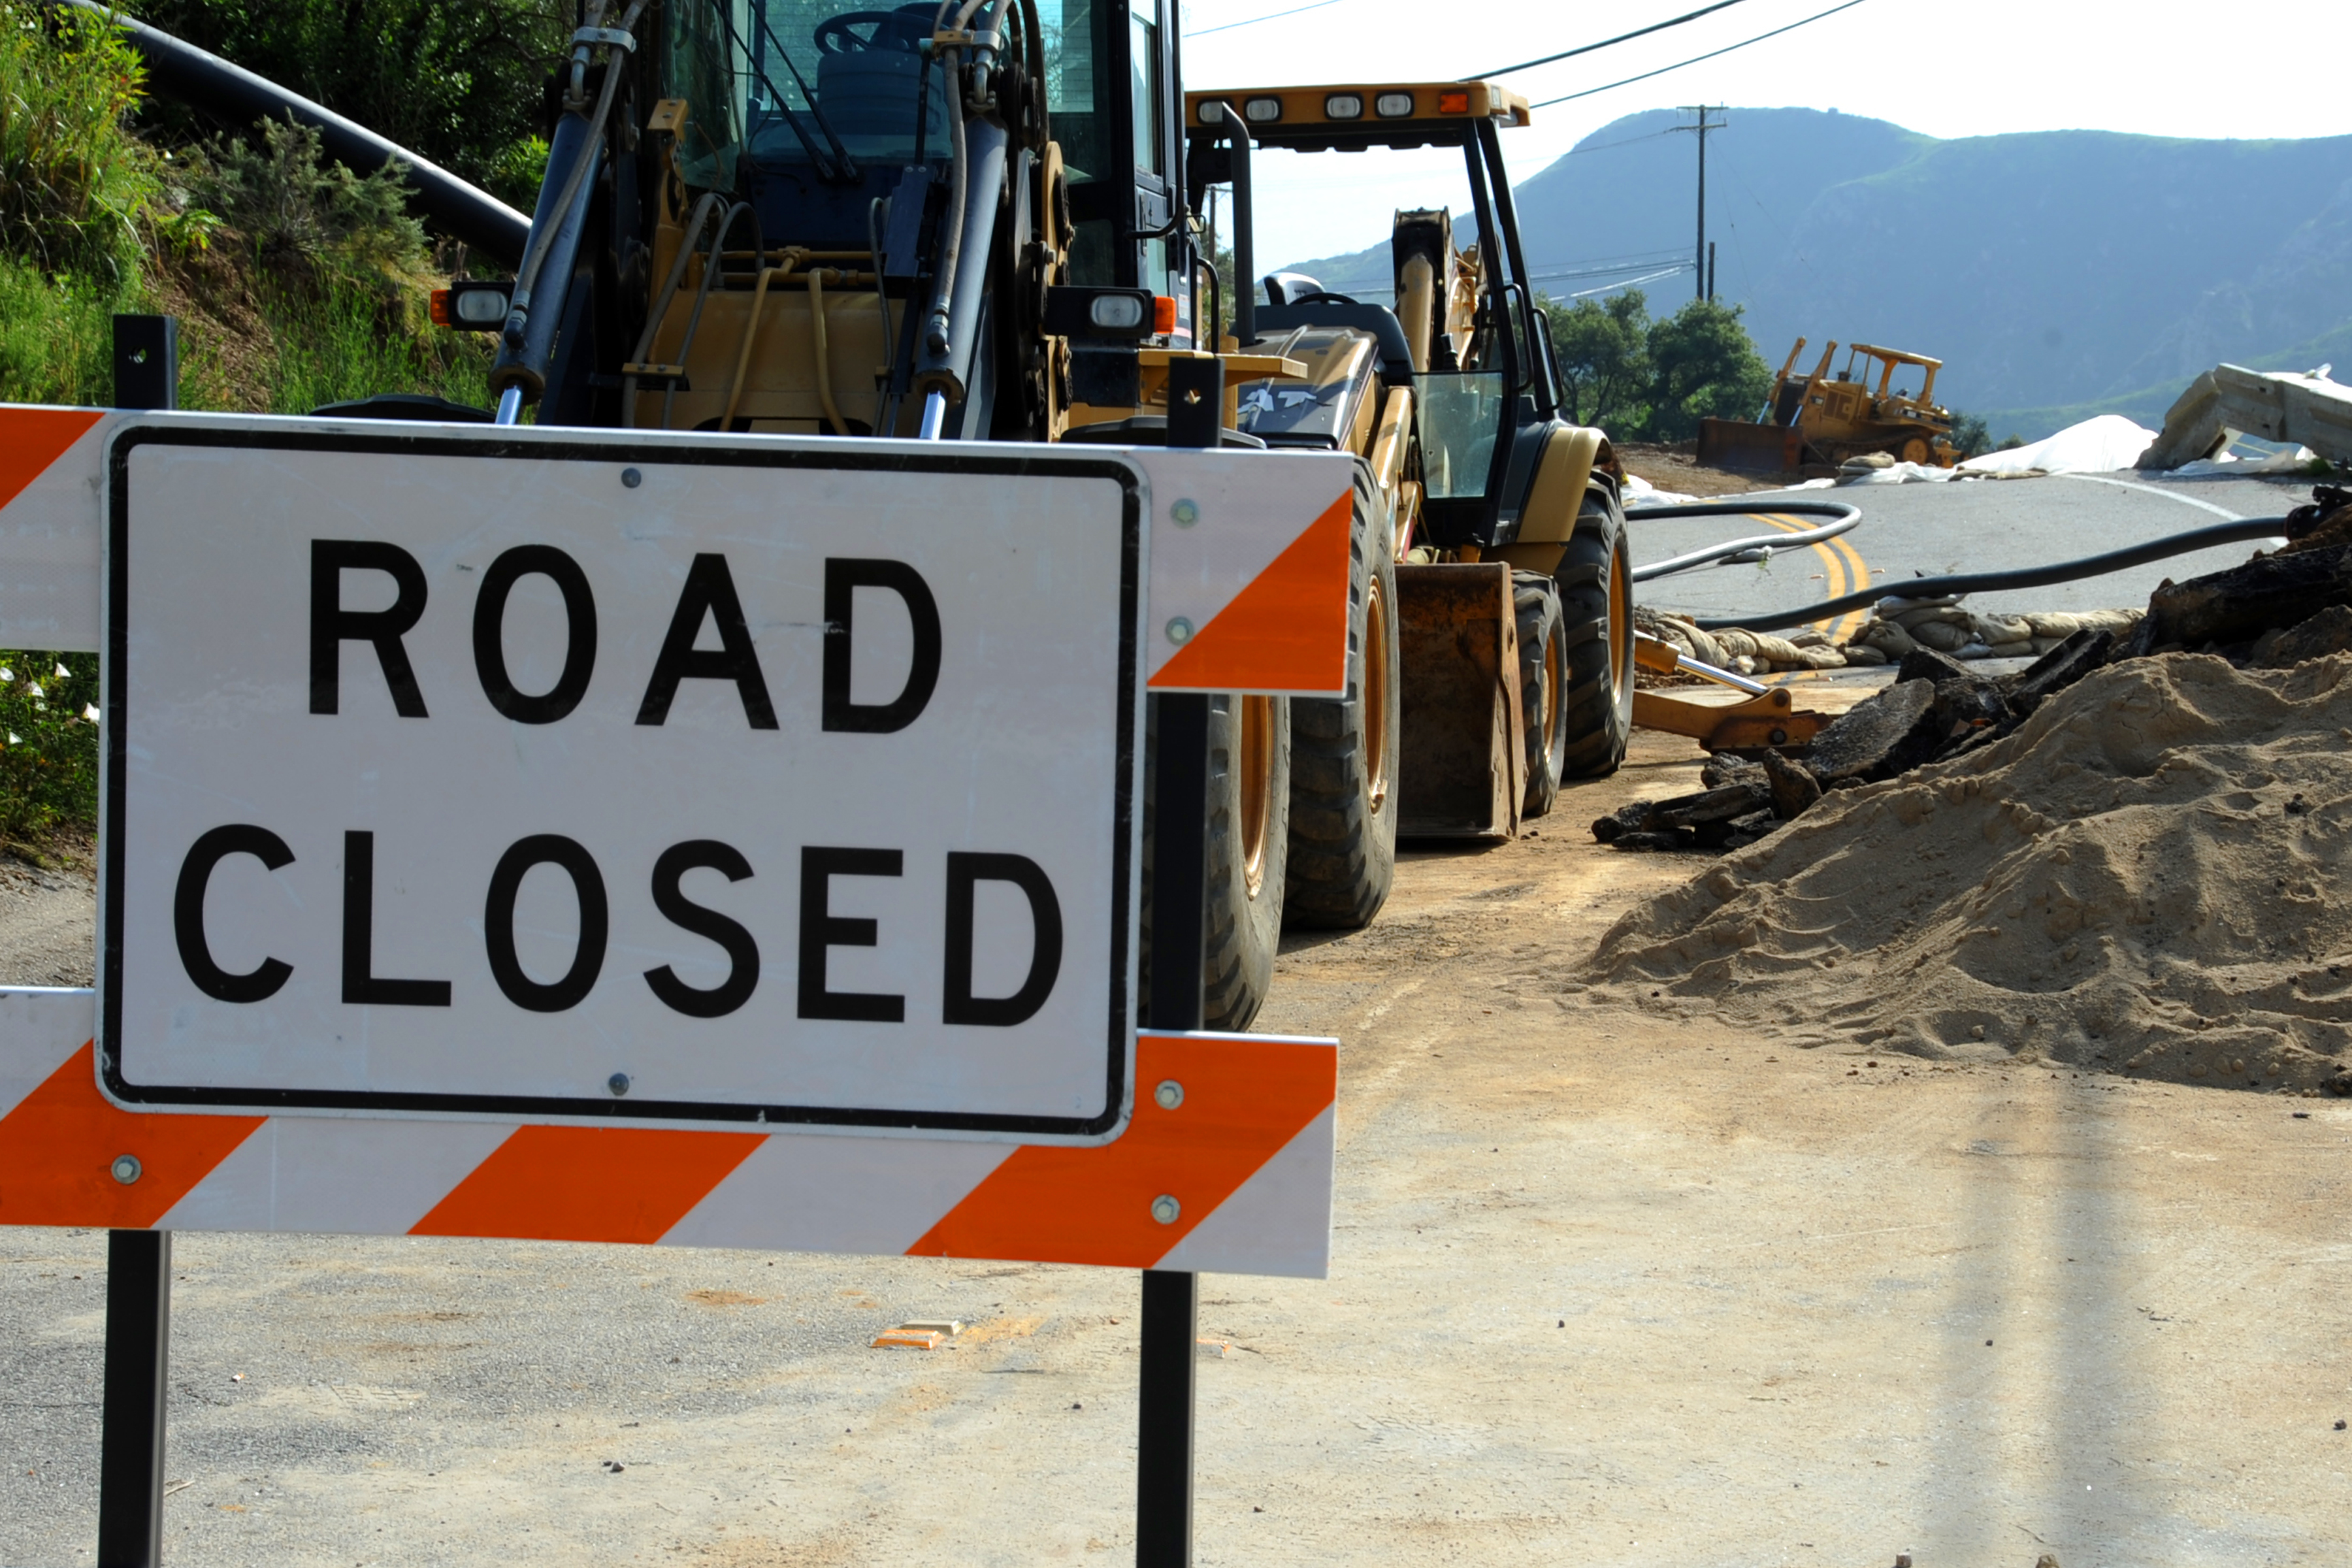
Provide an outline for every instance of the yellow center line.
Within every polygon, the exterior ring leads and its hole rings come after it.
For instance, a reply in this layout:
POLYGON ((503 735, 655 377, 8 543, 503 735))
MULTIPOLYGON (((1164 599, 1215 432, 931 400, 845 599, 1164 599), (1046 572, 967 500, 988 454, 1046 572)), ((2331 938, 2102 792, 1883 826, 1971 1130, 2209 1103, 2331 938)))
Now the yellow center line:
MULTIPOLYGON (((1861 555, 1842 536, 1826 542, 1817 542, 1810 547, 1824 563, 1827 590, 1822 597, 1830 600, 1870 586, 1870 574, 1861 555)), ((1826 627, 1832 641, 1844 643, 1867 622, 1868 610, 1859 608, 1833 620, 1813 623, 1826 627)), ((1818 525, 1816 521, 1773 514, 1759 514, 1760 520, 1783 531, 1801 531, 1818 525)))

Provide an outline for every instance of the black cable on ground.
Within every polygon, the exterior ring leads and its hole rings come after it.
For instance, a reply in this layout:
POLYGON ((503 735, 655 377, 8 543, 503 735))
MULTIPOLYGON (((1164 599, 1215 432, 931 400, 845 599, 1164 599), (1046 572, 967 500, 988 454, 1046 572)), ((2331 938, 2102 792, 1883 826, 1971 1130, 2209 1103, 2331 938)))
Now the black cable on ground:
POLYGON ((1695 624, 1707 631, 1736 629, 1765 631, 1801 626, 1878 603, 1890 596, 1914 599, 2037 587, 2095 577, 2156 561, 2229 543, 2289 536, 2291 529, 2285 517, 2243 519, 2199 529, 2076 561, 2021 570, 1903 579, 1801 608, 1750 616, 1699 619, 1695 624))
POLYGON ((1832 521, 1820 527, 1791 532, 1779 532, 1727 542, 1634 569, 1631 574, 1633 583, 1642 583, 1758 550, 1780 551, 1818 543, 1852 531, 1862 520, 1861 509, 1847 503, 1822 500, 1765 502, 1758 501, 1731 501, 1637 508, 1626 512, 1627 521, 1723 516, 1793 515, 1825 517, 1832 521))

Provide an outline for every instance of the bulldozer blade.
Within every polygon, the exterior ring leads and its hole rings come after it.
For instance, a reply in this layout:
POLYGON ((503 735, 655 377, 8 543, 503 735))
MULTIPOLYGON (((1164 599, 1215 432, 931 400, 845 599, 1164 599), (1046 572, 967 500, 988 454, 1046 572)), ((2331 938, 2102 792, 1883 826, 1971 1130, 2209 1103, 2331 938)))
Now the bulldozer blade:
POLYGON ((1525 764, 1511 568, 1505 563, 1399 566, 1396 573, 1401 639, 1400 834, 1407 837, 1515 837, 1524 790, 1525 764))
POLYGON ((1700 465, 1744 472, 1778 473, 1797 469, 1802 463, 1804 443, 1801 431, 1793 427, 1710 418, 1701 419, 1696 458, 1700 465))

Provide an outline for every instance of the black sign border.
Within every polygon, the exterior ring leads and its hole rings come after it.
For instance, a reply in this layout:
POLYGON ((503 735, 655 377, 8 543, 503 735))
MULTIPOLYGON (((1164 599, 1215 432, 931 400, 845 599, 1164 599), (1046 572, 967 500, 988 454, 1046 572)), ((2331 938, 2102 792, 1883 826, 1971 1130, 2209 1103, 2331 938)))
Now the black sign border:
POLYGON ((1110 458, 1037 458, 965 448, 820 451, 737 443, 725 437, 639 446, 547 437, 463 437, 396 429, 376 432, 194 428, 134 423, 110 443, 107 578, 105 791, 109 838, 119 844, 124 822, 128 775, 127 663, 129 576, 130 454, 143 445, 681 466, 1110 479, 1122 497, 1117 766, 1109 1021, 1104 1110, 1090 1118, 784 1105, 740 1105, 675 1100, 184 1087, 133 1084, 121 1070, 123 856, 105 854, 106 912, 100 934, 98 1060, 110 1098, 131 1105, 203 1107, 277 1113, 306 1110, 421 1112, 471 1119, 583 1118, 603 1122, 734 1124, 746 1131, 811 1125, 1090 1139, 1119 1126, 1127 1095, 1127 1055, 1135 1000, 1129 983, 1134 844, 1142 504, 1138 476, 1110 458))

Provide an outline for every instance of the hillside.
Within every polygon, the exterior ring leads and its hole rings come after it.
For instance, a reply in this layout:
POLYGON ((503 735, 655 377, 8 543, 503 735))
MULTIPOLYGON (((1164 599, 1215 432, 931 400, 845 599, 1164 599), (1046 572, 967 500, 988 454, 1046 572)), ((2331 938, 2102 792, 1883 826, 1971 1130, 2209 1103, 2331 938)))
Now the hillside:
MULTIPOLYGON (((2189 377, 2221 360, 2300 369, 2352 338, 2352 137, 2283 142, 2201 142, 2075 131, 1940 141, 1879 121, 1801 109, 1733 110, 1709 142, 1709 237, 1718 242, 1717 292, 1744 306, 1760 348, 1776 365, 1798 335, 1893 344, 1943 357, 1947 400, 2033 438, 2084 409, 2157 416, 2189 377)), ((1692 138, 1667 131, 1683 116, 1662 110, 1615 121, 1517 187, 1529 264, 1539 275, 1591 260, 1691 248, 1696 154, 1692 138)), ((1298 264, 1339 289, 1380 274, 1383 250, 1298 264)), ((1647 286, 1662 306, 1688 296, 1688 271, 1647 286)), ((1608 282, 1596 277, 1557 284, 1562 292, 1608 282)))

